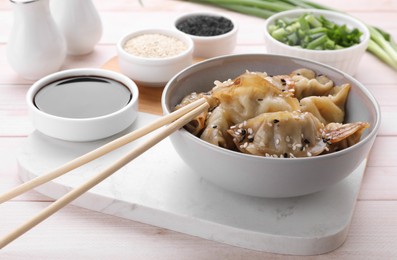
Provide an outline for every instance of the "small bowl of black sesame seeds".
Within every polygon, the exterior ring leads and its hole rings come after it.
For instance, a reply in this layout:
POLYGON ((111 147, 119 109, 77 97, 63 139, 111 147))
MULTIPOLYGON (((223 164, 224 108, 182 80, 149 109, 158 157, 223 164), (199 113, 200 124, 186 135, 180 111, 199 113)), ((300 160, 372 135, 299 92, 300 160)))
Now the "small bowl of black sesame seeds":
POLYGON ((225 15, 212 12, 195 12, 191 13, 185 14, 175 19, 175 27, 180 31, 188 35, 194 41, 194 56, 198 58, 209 58, 228 54, 232 53, 236 45, 237 39, 238 25, 234 19, 225 15))

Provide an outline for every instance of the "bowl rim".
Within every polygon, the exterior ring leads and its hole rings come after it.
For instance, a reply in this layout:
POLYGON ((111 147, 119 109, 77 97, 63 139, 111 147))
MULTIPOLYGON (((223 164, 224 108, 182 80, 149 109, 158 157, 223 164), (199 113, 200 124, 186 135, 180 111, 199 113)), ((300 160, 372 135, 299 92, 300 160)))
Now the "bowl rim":
MULTIPOLYGON (((264 34, 265 38, 270 41, 274 44, 280 47, 287 48, 299 52, 308 54, 310 53, 315 54, 335 54, 340 53, 349 52, 353 50, 367 46, 370 39, 370 34, 369 30, 365 24, 358 19, 347 14, 342 13, 335 11, 315 9, 310 8, 306 9, 299 8, 280 12, 273 15, 266 19, 265 23, 265 27, 264 34), (354 28, 358 28, 362 32, 361 39, 360 43, 356 44, 352 46, 341 49, 335 50, 313 50, 301 48, 298 46, 291 46, 281 42, 272 37, 268 31, 268 27, 273 24, 275 20, 280 18, 287 17, 293 17, 298 16, 305 13, 312 13, 315 15, 322 15, 330 19, 338 17, 349 21, 344 23, 345 24, 354 28)), ((334 21, 337 23, 338 21, 334 21)), ((344 24, 340 22, 339 23, 344 24)))
POLYGON ((294 162, 302 160, 318 160, 319 158, 323 159, 342 156, 352 150, 355 150, 362 146, 377 135, 381 121, 381 113, 379 104, 372 93, 360 82, 350 75, 340 70, 328 65, 307 59, 298 57, 274 54, 252 53, 247 54, 234 54, 215 57, 199 62, 188 67, 178 73, 167 83, 161 97, 161 103, 164 115, 172 112, 168 110, 167 97, 169 101, 167 94, 171 88, 171 84, 188 71, 208 63, 220 64, 219 61, 226 59, 233 59, 241 57, 246 58, 254 56, 258 56, 274 58, 289 59, 304 62, 318 66, 324 69, 331 70, 347 78, 371 101, 375 114, 375 121, 373 126, 371 125, 372 130, 362 139, 354 145, 342 150, 327 154, 309 157, 297 157, 292 160, 289 158, 281 158, 269 157, 247 154, 220 147, 207 142, 192 134, 183 128, 179 129, 179 133, 185 136, 194 142, 203 145, 207 148, 223 154, 227 154, 234 157, 237 156, 241 156, 247 159, 255 161, 258 160, 285 160, 282 162, 294 162))
POLYGON ((183 58, 190 55, 193 52, 194 46, 193 40, 183 33, 179 31, 174 29, 162 28, 147 28, 143 29, 139 29, 128 33, 123 35, 116 44, 116 47, 118 51, 119 58, 127 59, 127 60, 139 63, 148 63, 152 64, 167 63, 167 64, 183 58), (187 45, 187 49, 184 50, 176 55, 160 58, 151 58, 147 57, 137 56, 126 51, 123 46, 129 40, 134 37, 146 34, 157 34, 157 33, 176 38, 182 41, 187 45))
POLYGON ((139 90, 135 82, 123 74, 108 70, 104 69, 88 68, 77 68, 60 71, 50 74, 44 77, 33 83, 33 84, 29 89, 26 95, 26 102, 30 110, 34 113, 46 118, 54 120, 68 122, 72 123, 87 122, 106 120, 114 117, 120 114, 124 113, 134 107, 138 103, 139 95, 139 90), (124 106, 120 109, 111 113, 105 115, 93 117, 81 118, 76 118, 57 116, 43 111, 37 108, 34 103, 34 99, 36 94, 43 88, 48 84, 64 77, 77 77, 79 76, 98 76, 107 78, 118 81, 125 85, 132 94, 131 100, 124 106))
POLYGON ((226 14, 220 13, 213 11, 195 11, 186 13, 180 15, 175 19, 173 24, 175 29, 187 35, 193 39, 195 41, 201 42, 208 41, 217 40, 230 37, 230 36, 235 35, 238 31, 239 27, 238 24, 235 19, 230 16, 226 14), (210 16, 223 17, 231 21, 233 25, 233 27, 230 31, 223 34, 211 36, 201 36, 189 34, 182 31, 177 28, 177 24, 183 20, 188 18, 189 17, 199 16, 200 15, 205 15, 210 16))

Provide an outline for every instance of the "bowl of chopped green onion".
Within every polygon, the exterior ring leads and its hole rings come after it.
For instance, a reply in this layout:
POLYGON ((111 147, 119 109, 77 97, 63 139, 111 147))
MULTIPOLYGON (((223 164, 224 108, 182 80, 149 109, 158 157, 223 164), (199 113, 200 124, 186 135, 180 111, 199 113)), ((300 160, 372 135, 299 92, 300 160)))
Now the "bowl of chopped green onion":
POLYGON ((356 19, 344 14, 332 11, 312 9, 296 9, 275 14, 267 19, 265 25, 265 36, 266 46, 268 53, 285 55, 299 57, 326 64, 352 75, 356 73, 360 61, 368 45, 370 34, 367 27, 363 23, 356 19))

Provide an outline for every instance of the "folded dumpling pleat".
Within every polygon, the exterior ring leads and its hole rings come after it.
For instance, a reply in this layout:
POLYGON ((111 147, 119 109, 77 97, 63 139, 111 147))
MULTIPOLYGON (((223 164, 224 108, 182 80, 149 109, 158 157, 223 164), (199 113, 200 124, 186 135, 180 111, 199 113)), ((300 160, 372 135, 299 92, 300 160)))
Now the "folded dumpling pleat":
POLYGON ((327 124, 332 122, 341 123, 344 121, 345 111, 345 106, 348 96, 350 88, 350 84, 343 84, 345 85, 333 87, 329 92, 327 96, 314 96, 306 97, 300 100, 301 110, 303 112, 310 112, 319 119, 322 123, 327 124))
POLYGON ((188 131, 195 135, 197 135, 201 133, 205 127, 208 114, 208 112, 215 108, 219 103, 217 99, 213 98, 210 92, 206 93, 198 93, 194 92, 184 97, 182 101, 175 107, 175 111, 201 98, 205 98, 209 104, 210 106, 209 110, 203 112, 196 117, 188 123, 185 127, 188 131))
POLYGON ((212 94, 214 98, 217 98, 222 105, 225 112, 225 116, 227 120, 234 124, 238 123, 266 112, 287 111, 299 110, 299 101, 288 93, 282 91, 272 84, 261 75, 254 72, 246 72, 234 80, 232 85, 226 88, 222 88, 218 90, 214 90, 212 94))
POLYGON ((200 136, 200 138, 212 144, 225 148, 230 149, 234 149, 234 144, 231 137, 227 132, 229 128, 230 122, 227 121, 224 115, 225 111, 223 109, 222 105, 220 105, 213 110, 213 111, 208 114, 208 118, 206 123, 206 127, 200 136))
POLYGON ((313 71, 306 69, 301 69, 295 71, 291 73, 290 78, 295 84, 294 90, 294 94, 296 98, 301 99, 310 96, 322 96, 329 92, 334 86, 334 82, 324 75, 316 75, 313 71))
POLYGON ((369 123, 365 122, 356 122, 352 123, 348 123, 344 124, 338 123, 331 123, 326 126, 323 132, 323 141, 327 143, 327 148, 325 152, 329 153, 345 149, 346 148, 352 146, 360 141, 363 133, 370 125, 369 123))
POLYGON ((304 113, 297 111, 281 111, 283 112, 264 113, 253 118, 231 127, 227 132, 232 136, 237 149, 241 152, 256 155, 271 157, 308 157, 318 155, 325 149, 326 143, 323 142, 322 135, 323 124, 315 117, 310 113, 304 113))

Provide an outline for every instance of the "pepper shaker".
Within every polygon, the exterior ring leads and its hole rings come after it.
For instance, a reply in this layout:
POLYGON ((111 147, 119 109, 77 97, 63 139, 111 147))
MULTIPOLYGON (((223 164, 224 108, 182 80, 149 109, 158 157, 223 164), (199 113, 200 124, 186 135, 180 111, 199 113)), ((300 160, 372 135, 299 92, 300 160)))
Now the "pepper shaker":
POLYGON ((14 21, 11 33, 7 45, 7 56, 10 66, 21 76, 27 79, 36 80, 46 75, 59 70, 63 63, 66 55, 66 45, 63 37, 51 16, 49 8, 49 0, 10 0, 13 6, 14 16, 14 21))
POLYGON ((67 46, 67 53, 71 55, 82 55, 90 53, 102 36, 102 23, 99 14, 91 0, 52 0, 50 5, 53 16, 60 30, 63 34, 66 40, 67 46))

